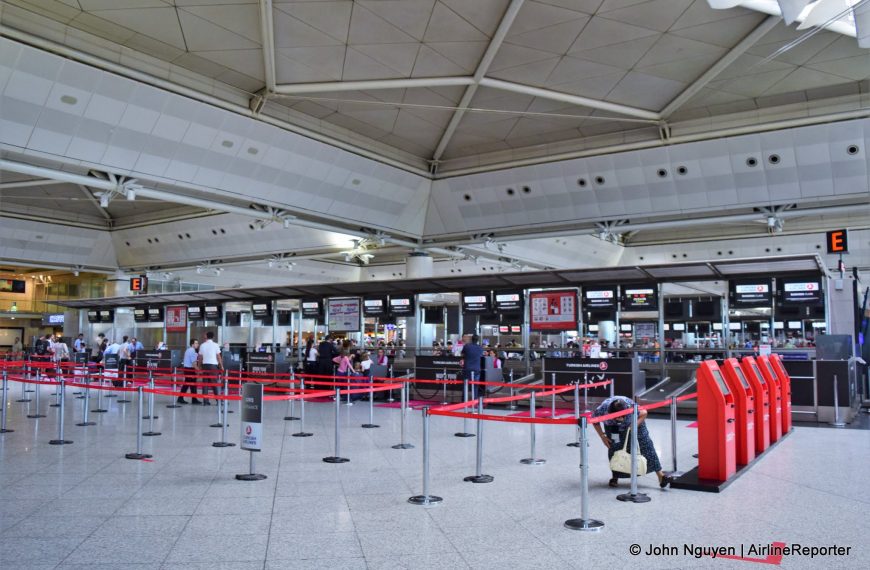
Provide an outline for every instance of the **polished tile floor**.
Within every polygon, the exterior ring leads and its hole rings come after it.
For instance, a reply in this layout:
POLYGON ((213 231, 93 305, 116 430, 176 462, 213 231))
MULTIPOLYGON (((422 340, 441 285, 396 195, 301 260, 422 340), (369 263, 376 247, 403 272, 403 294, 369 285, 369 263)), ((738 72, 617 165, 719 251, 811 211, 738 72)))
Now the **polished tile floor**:
MULTIPOLYGON (((435 509, 409 505, 406 498, 421 491, 421 414, 408 412, 408 438, 417 448, 398 451, 400 411, 376 407, 377 429, 360 429, 369 417, 366 402, 340 409, 342 455, 352 459, 348 464, 324 464, 320 458, 333 454, 334 404, 307 405, 307 427, 314 437, 294 438, 299 422, 285 421, 286 403, 269 403, 265 419, 265 448, 257 457, 256 470, 269 476, 265 481, 244 482, 233 479, 248 468, 248 454, 237 447, 220 449, 210 446, 218 437, 215 407, 166 408, 169 399, 157 398, 155 427, 162 435, 145 439, 145 451, 154 455, 152 462, 130 461, 123 455, 135 449, 136 408, 107 399, 108 414, 90 414, 97 426, 80 427, 81 401, 67 395, 66 437, 75 443, 56 447, 47 443, 56 437, 57 411, 44 387, 41 406, 46 418, 28 419, 34 404, 15 403, 21 388, 11 385, 8 424, 16 432, 0 435, 0 568, 280 569, 509 568, 751 568, 750 562, 683 555, 683 544, 724 547, 779 542, 816 546, 850 546, 850 555, 818 558, 787 556, 779 564, 785 568, 870 568, 866 523, 870 502, 866 481, 870 466, 870 431, 800 428, 720 495, 659 490, 652 475, 640 479, 641 490, 653 499, 644 505, 617 502, 618 491, 607 487, 606 451, 596 438, 591 441, 590 514, 607 524, 600 533, 587 534, 563 529, 564 520, 580 516, 579 450, 564 445, 575 437, 572 426, 540 427, 537 434, 538 455, 548 461, 543 466, 522 466, 517 460, 529 456, 529 427, 510 423, 485 424, 484 472, 495 476, 494 483, 478 485, 461 481, 474 470, 476 440, 453 437, 463 421, 440 417, 432 418, 432 493, 445 498, 435 509), (669 556, 630 555, 632 544, 678 546, 680 553, 669 556)), ((679 467, 693 467, 697 430, 678 424, 679 467)), ((667 420, 653 419, 649 425, 664 465, 670 466, 670 428, 667 420)), ((230 415, 229 441, 239 442, 237 413, 230 415)))

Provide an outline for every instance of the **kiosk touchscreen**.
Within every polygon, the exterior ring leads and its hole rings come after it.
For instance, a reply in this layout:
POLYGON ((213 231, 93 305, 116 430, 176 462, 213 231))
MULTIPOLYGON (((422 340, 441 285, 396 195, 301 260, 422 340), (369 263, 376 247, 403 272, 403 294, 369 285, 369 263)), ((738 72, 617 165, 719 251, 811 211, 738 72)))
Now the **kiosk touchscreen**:
POLYGON ((782 419, 782 428, 783 434, 787 433, 791 430, 792 424, 792 408, 791 383, 790 376, 786 370, 780 354, 771 354, 768 359, 773 369, 780 381, 780 385, 783 408, 782 419))
POLYGON ((770 411, 769 394, 764 378, 757 371, 757 364, 751 356, 742 357, 740 365, 741 370, 751 386, 755 401, 755 423, 755 455, 762 454, 770 445, 770 411))
POLYGON ((699 458, 698 478, 724 482, 736 472, 735 408, 734 397, 726 382, 722 372, 713 360, 702 362, 697 371, 698 389, 698 428, 699 458))
POLYGON ((721 368, 727 383, 734 397, 736 426, 736 461, 738 465, 747 465, 755 458, 755 401, 751 386, 740 368, 739 362, 734 358, 727 358, 721 368))
POLYGON ((769 425, 770 443, 772 444, 778 441, 782 435, 782 407, 779 383, 773 378, 767 367, 760 364, 755 358, 749 357, 743 357, 750 360, 750 365, 754 372, 759 378, 763 378, 766 387, 768 391, 770 415, 769 425))

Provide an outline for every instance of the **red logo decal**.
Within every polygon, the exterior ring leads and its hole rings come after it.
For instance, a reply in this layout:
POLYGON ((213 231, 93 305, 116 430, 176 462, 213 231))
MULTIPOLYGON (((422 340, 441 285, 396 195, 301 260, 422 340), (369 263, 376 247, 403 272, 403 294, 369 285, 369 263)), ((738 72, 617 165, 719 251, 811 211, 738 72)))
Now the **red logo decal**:
POLYGON ((603 361, 599 363, 599 369, 603 371, 608 369, 608 363, 605 361, 603 361))

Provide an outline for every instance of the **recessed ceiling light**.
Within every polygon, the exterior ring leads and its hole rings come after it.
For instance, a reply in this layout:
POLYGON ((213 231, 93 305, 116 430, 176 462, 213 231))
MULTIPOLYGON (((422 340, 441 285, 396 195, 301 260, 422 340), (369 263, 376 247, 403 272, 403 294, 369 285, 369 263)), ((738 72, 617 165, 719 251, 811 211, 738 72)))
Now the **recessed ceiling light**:
POLYGON ((259 149, 253 147, 249 147, 247 150, 248 154, 253 155, 254 155, 258 154, 259 150, 259 149))
POLYGON ((63 95, 59 98, 61 102, 69 105, 73 105, 77 103, 78 99, 75 97, 71 95, 63 95))
POLYGON ((231 148, 235 145, 234 144, 232 141, 228 140, 223 140, 221 144, 223 147, 227 148, 231 148))
POLYGON ((36 240, 41 240, 45 237, 42 235, 38 235, 40 234, 34 236, 36 240))
POLYGON ((354 178, 356 179, 352 179, 351 183, 354 185, 358 185, 361 183, 360 179, 358 179, 354 178))

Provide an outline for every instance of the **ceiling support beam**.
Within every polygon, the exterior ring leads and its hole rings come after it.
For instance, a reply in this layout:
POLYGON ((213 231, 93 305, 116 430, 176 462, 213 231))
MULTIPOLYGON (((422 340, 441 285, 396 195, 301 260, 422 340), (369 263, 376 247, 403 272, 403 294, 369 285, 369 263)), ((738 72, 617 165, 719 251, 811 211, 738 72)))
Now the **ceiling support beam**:
POLYGON ((277 95, 301 95, 315 93, 336 92, 362 90, 397 89, 424 87, 442 87, 470 85, 475 82, 472 76, 455 76, 450 77, 413 78, 397 79, 369 80, 289 84, 277 84, 273 92, 277 95))
POLYGON ((525 0, 512 0, 501 20, 497 29, 493 35, 488 46, 479 63, 473 76, 473 82, 466 89, 454 113, 445 129, 432 157, 433 163, 437 163, 445 151, 454 133, 471 103, 481 81, 485 76, 525 0))
POLYGON ((113 219, 109 213, 103 208, 94 196, 90 189, 86 186, 81 184, 75 184, 89 200, 101 215, 110 225, 113 223, 113 219))
POLYGON ((781 18, 777 16, 768 16, 736 45, 684 90, 673 99, 660 113, 662 119, 667 119, 719 75, 750 48, 757 43, 760 39, 781 22, 781 18))
POLYGON ((35 180, 29 180, 13 182, 8 182, 0 183, 0 191, 4 190, 50 185, 64 183, 61 181, 46 179, 37 179, 35 180))
POLYGON ((607 102, 562 92, 491 78, 484 78, 478 83, 482 86, 541 98, 594 109, 657 123, 662 118, 656 112, 615 103, 607 102))
POLYGON ((262 48, 264 60, 264 72, 266 87, 266 96, 275 91, 276 85, 275 46, 273 12, 272 0, 259 0, 262 48))

